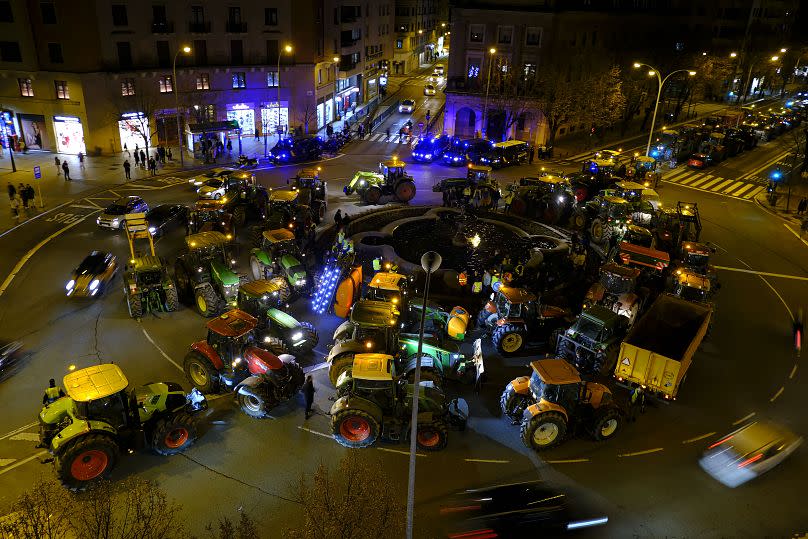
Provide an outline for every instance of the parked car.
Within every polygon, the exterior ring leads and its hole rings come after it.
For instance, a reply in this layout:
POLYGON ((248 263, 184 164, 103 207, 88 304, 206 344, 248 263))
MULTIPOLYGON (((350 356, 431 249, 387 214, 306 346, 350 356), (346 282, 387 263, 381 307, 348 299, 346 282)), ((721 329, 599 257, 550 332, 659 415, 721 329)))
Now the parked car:
POLYGON ((475 163, 490 166, 493 168, 500 168, 506 166, 528 163, 530 153, 532 149, 527 142, 515 140, 510 141, 495 143, 491 150, 479 156, 479 161, 475 163))
POLYGON ((318 159, 321 157, 323 149, 323 142, 319 137, 311 135, 312 136, 290 137, 283 139, 276 144, 269 153, 269 157, 275 164, 294 163, 318 159))
POLYGON ((440 84, 443 80, 443 75, 439 72, 436 69, 430 76, 428 80, 432 83, 436 84, 440 84))
POLYGON ((124 216, 131 213, 143 213, 148 212, 149 208, 145 201, 139 196, 133 195, 129 195, 118 199, 106 208, 101 215, 97 217, 96 222, 99 227, 111 229, 122 229, 125 221, 124 216))
POLYGON ((436 90, 434 85, 430 83, 430 84, 425 85, 425 86, 423 91, 425 96, 433 96, 436 94, 436 90))
POLYGON ((439 136, 428 136, 420 139, 413 149, 412 154, 413 160, 417 162, 431 162, 440 159, 447 148, 449 148, 452 142, 452 138, 448 135, 444 134, 439 136))
POLYGON ((218 167, 209 170, 200 175, 192 177, 188 181, 191 186, 195 189, 197 189, 203 185, 207 181, 211 179, 216 179, 226 177, 238 171, 236 169, 225 167, 218 167))
POLYGON ((442 159, 443 164, 451 166, 465 166, 469 160, 490 150, 493 143, 486 139, 465 139, 455 138, 450 146, 444 153, 442 159))
POLYGON ((146 213, 146 219, 148 223, 148 229, 152 236, 158 237, 176 227, 186 225, 188 218, 188 207, 178 204, 163 204, 155 207, 146 213))
POLYGON ((416 107, 415 101, 411 99, 405 99, 400 102, 398 109, 398 113, 409 114, 413 113, 416 107))
POLYGON ((445 66, 442 64, 436 64, 434 68, 435 72, 443 76, 445 72, 445 66))
POLYGON ((687 165, 692 168, 702 169, 706 168, 712 164, 713 160, 709 154, 699 153, 694 153, 688 160, 687 165))

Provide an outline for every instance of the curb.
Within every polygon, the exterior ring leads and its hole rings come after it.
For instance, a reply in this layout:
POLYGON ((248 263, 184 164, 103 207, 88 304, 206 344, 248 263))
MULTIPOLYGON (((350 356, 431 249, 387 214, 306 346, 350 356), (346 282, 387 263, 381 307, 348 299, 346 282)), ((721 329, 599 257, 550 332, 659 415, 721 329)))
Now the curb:
POLYGON ((754 200, 761 209, 766 212, 788 223, 796 225, 801 226, 801 221, 795 217, 785 216, 776 210, 771 209, 765 197, 759 194, 754 197, 754 200))

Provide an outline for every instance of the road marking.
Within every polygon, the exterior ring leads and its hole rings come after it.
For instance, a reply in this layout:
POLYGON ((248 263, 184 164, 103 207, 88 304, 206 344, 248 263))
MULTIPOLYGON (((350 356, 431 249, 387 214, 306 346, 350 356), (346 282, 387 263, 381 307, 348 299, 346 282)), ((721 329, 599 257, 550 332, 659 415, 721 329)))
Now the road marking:
MULTIPOLYGON (((383 451, 402 454, 405 455, 410 455, 410 452, 408 451, 399 450, 381 447, 376 447, 376 449, 383 451)), ((425 457, 428 455, 424 454, 416 453, 416 456, 421 457, 425 457)))
POLYGON ((790 227, 787 223, 783 223, 785 227, 801 241, 806 245, 808 245, 808 242, 799 235, 801 234, 798 233, 790 227))
POLYGON ((0 286, 0 297, 4 294, 10 284, 23 267, 34 254, 45 245, 53 239, 71 228, 82 222, 88 217, 99 210, 95 211, 74 222, 60 229, 41 241, 25 254, 18 262, 0 286))
POLYGON ((796 373, 798 368, 798 364, 796 363, 795 363, 789 376, 789 379, 793 379, 796 373))
POLYGON ((0 459, 0 467, 4 467, 16 461, 18 459, 0 459))
POLYGON ((717 185, 713 191, 718 192, 716 191, 721 191, 724 187, 733 182, 733 180, 725 180, 725 181, 718 185, 717 185))
POLYGON ((742 197, 745 199, 749 199, 756 195, 764 190, 764 188, 759 186, 742 197))
POLYGON ((618 457, 628 457, 637 456, 659 452, 664 450, 664 448, 654 448, 654 449, 622 454, 618 454, 618 457))
POLYGON ((23 432, 14 435, 9 438, 10 440, 17 441, 28 441, 39 442, 39 433, 23 432))
POLYGON ((735 182, 723 191, 724 193, 729 194, 730 194, 734 191, 739 187, 743 185, 747 185, 743 182, 735 182))
POLYGON ((746 183, 739 189, 733 193, 731 194, 734 196, 740 196, 742 193, 751 188, 754 187, 754 184, 746 183))
POLYGON ((701 178, 697 181, 690 184, 690 187, 698 187, 701 183, 705 182, 711 178, 713 177, 709 175, 705 175, 705 176, 701 178))
POLYGON ((571 459, 553 460, 549 460, 545 461, 546 463, 551 464, 577 463, 589 462, 590 459, 586 458, 582 458, 580 459, 571 459))
POLYGON ((505 460, 485 459, 472 459, 466 458, 465 461, 467 462, 486 463, 505 464, 510 462, 509 460, 505 460))
POLYGON ((72 203, 69 201, 61 204, 55 207, 33 216, 9 229, 1 233, 0 234, 0 238, 1 238, 19 228, 33 221, 60 209, 72 203))
POLYGON ((4 474, 14 469, 31 461, 46 455, 49 453, 46 451, 41 451, 29 457, 28 457, 0 470, 0 475, 4 474))
POLYGON ((677 182, 681 185, 687 185, 694 181, 695 180, 700 178, 699 174, 697 172, 692 175, 684 178, 677 182))
POLYGON ((323 437, 330 439, 333 439, 333 436, 328 434, 322 433, 302 426, 298 426, 298 428, 304 431, 323 437))
POLYGON ((682 441, 683 444, 687 444, 701 440, 715 435, 717 433, 715 432, 711 432, 693 438, 682 441))
POLYGON ((723 270, 751 274, 759 276, 777 277, 782 278, 795 280, 808 281, 808 277, 791 275, 767 272, 752 270, 751 269, 735 268, 723 266, 716 265, 715 268, 723 270))
POLYGON ((99 206, 95 205, 94 205, 71 204, 70 208, 93 209, 101 209, 99 206))
POLYGON ((788 155, 791 152, 787 151, 780 154, 776 157, 766 162, 761 166, 739 177, 738 180, 743 180, 747 178, 758 174, 771 166, 776 163, 782 158, 788 155))
POLYGON ((184 372, 184 369, 167 355, 153 340, 145 329, 146 328, 142 328, 142 332, 146 337, 149 342, 161 353, 163 357, 182 372, 184 372))
POLYGON ((774 402, 783 392, 784 391, 784 387, 782 385, 777 392, 771 397, 770 402, 774 402))
POLYGON ((0 441, 10 437, 21 432, 25 431, 38 425, 38 422, 32 422, 32 423, 25 425, 14 430, 8 433, 4 434, 0 436, 0 441))
POLYGON ((701 185, 701 189, 708 189, 713 185, 717 183, 723 179, 719 177, 712 180, 706 184, 702 186, 701 185))
POLYGON ((734 426, 738 425, 750 419, 756 415, 756 411, 751 413, 739 419, 732 423, 733 427, 734 426))

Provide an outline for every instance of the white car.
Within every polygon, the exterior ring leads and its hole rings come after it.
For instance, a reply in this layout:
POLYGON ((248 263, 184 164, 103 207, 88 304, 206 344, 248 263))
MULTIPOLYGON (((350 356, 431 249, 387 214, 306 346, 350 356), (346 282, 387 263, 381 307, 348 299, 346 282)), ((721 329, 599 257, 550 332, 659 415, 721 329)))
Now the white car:
POLYGON ((239 171, 233 168, 217 167, 207 171, 202 175, 193 177, 188 180, 189 184, 196 189, 200 188, 205 182, 211 179, 216 179, 228 176, 239 171))
POLYGON ((436 90, 434 85, 432 84, 427 84, 424 88, 424 95, 427 96, 433 96, 436 94, 436 90))
POLYGON ((436 64, 434 68, 434 73, 438 73, 439 75, 443 76, 445 72, 445 68, 443 64, 436 64))
POLYGON ((196 191, 200 199, 209 199, 218 200, 224 196, 228 186, 225 178, 221 178, 217 179, 210 179, 204 182, 201 187, 196 191))
POLYGON ((768 471, 780 463, 800 446, 803 439, 782 426, 766 421, 757 421, 740 428, 709 446, 699 461, 700 466, 716 480, 731 488, 736 487, 768 471))
POLYGON ((437 84, 441 83, 443 79, 442 74, 437 71, 434 71, 430 77, 430 82, 437 84))
POLYGON ((413 113, 415 109, 415 101, 411 99, 405 99, 400 102, 398 109, 399 113, 413 113))

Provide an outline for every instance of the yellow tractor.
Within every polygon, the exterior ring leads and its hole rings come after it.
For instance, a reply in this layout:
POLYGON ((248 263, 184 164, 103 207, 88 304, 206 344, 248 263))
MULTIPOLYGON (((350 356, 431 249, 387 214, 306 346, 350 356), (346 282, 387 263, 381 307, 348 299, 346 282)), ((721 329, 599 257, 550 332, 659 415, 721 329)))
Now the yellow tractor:
POLYGON ((526 447, 538 451, 553 447, 561 443, 567 435, 582 427, 597 441, 611 439, 617 432, 621 424, 621 410, 614 401, 611 391, 603 384, 583 381, 577 369, 565 360, 556 358, 531 361, 532 375, 519 377, 510 382, 501 396, 500 402, 503 413, 515 422, 521 420, 521 438, 526 447))

